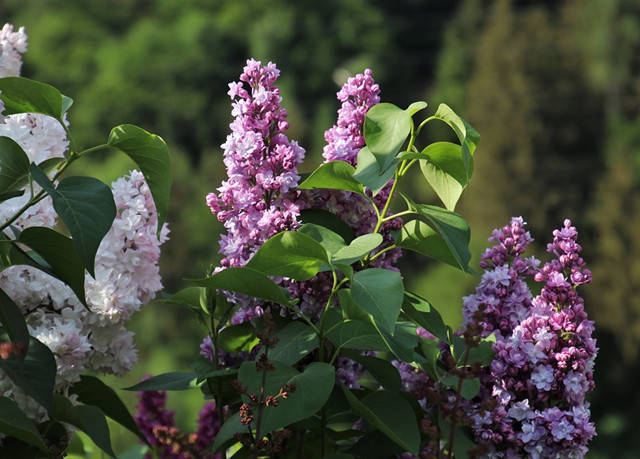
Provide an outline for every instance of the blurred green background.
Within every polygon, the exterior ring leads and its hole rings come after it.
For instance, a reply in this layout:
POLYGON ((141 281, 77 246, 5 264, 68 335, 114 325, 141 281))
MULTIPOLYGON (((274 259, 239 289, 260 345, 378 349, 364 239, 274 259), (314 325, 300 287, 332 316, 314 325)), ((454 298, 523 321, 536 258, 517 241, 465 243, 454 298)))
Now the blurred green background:
MULTIPOLYGON (((637 433, 640 327, 640 167, 640 0, 459 0, 323 0, 1 0, 1 20, 25 26, 30 40, 22 74, 48 82, 75 99, 70 115, 74 135, 82 146, 101 144, 112 126, 130 121, 163 136, 172 148, 175 178, 170 215, 172 238, 163 249, 162 272, 167 291, 179 289, 184 277, 199 276, 218 259, 217 243, 220 226, 203 203, 205 194, 216 189, 225 174, 220 150, 231 118, 226 83, 237 78, 247 57, 275 61, 282 72, 280 83, 291 126, 290 135, 308 150, 304 171, 312 170, 321 158, 323 131, 333 124, 338 105, 334 95, 347 76, 370 66, 382 88, 382 99, 403 106, 414 100, 426 99, 433 109, 444 101, 472 123, 482 135, 473 180, 458 209, 471 223, 476 263, 491 228, 505 224, 511 215, 523 215, 537 240, 535 251, 540 257, 553 229, 567 216, 580 228, 584 255, 594 273, 594 284, 582 289, 590 316, 596 320, 599 349, 596 371, 597 388, 590 398, 598 432, 589 457, 640 458, 640 437, 637 433)), ((140 349, 140 363, 130 376, 109 379, 117 388, 136 381, 144 374, 187 369, 196 356, 202 332, 191 314, 166 305, 152 305, 140 312, 131 323, 140 349)), ((408 284, 434 302, 452 324, 460 319, 461 297, 472 292, 476 279, 408 254, 403 261, 408 284)), ((133 167, 123 156, 96 157, 79 165, 78 173, 89 173, 109 182, 133 167)), ((198 391, 170 395, 180 427, 193 429, 202 402, 198 391)), ((417 174, 410 183, 412 194, 436 203, 417 174)), ((115 446, 120 451, 135 443, 135 439, 115 428, 115 446)), ((430 129, 427 140, 449 135, 445 130, 430 129)), ((122 393, 129 403, 135 404, 135 394, 122 393)))

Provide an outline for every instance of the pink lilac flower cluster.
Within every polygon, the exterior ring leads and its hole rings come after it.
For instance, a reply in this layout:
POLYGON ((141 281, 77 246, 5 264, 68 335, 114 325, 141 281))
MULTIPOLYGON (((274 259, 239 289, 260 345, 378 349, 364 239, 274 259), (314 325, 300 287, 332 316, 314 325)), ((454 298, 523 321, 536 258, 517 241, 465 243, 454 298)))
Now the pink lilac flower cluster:
MULTIPOLYGON (((166 409, 167 393, 163 391, 147 391, 139 393, 139 402, 137 406, 138 410, 134 417, 136 423, 147 440, 154 448, 161 459, 192 459, 196 458, 211 459, 218 459, 222 457, 221 453, 212 453, 206 451, 212 444, 220 428, 221 424, 218 411, 214 402, 206 403, 199 413, 197 431, 191 434, 184 434, 174 425, 174 411, 166 409)), ((152 454, 147 454, 145 458, 150 459, 152 454)))
POLYGON ((517 287, 515 295, 520 296, 527 309, 523 312, 514 306, 510 295, 502 296, 502 301, 486 304, 487 315, 479 314, 475 305, 495 296, 495 284, 482 282, 475 295, 478 299, 469 299, 465 304, 465 320, 469 322, 479 319, 484 331, 495 333, 494 360, 482 379, 480 398, 492 396, 496 406, 488 410, 479 407, 473 415, 476 441, 490 445, 489 457, 582 457, 587 453, 587 444, 595 434, 594 424, 589 421, 589 405, 584 396, 593 389, 593 370, 597 347, 592 335, 594 327, 584 311, 584 302, 575 289, 579 285, 590 282, 591 275, 580 255, 581 248, 577 241, 577 231, 567 219, 562 229, 554 231, 554 241, 546 248, 555 258, 534 273, 535 262, 519 258, 530 239, 523 231, 523 221, 515 218, 510 225, 495 233, 491 239, 499 244, 485 253, 485 268, 492 268, 484 276, 495 277, 495 270, 507 268, 510 281, 501 281, 504 287, 517 285, 514 276, 523 280, 532 277, 544 285, 539 295, 532 299, 517 287), (526 316, 519 320, 521 312, 526 316))
POLYGON ((267 239, 278 232, 297 228, 299 209, 295 194, 289 192, 298 185, 299 177, 297 168, 304 158, 305 151, 294 141, 288 139, 284 132, 288 129, 287 112, 281 105, 280 90, 275 84, 280 72, 272 62, 263 66, 260 61, 249 59, 239 81, 230 83, 228 93, 233 101, 231 132, 222 146, 228 178, 218 189, 219 195, 210 192, 205 201, 211 210, 224 225, 228 233, 221 236, 221 252, 225 257, 221 262, 222 267, 243 266, 267 239))
POLYGON ((0 31, 0 73, 4 76, 19 76, 22 63, 21 55, 27 50, 27 36, 24 27, 20 27, 16 32, 12 24, 5 24, 0 31))

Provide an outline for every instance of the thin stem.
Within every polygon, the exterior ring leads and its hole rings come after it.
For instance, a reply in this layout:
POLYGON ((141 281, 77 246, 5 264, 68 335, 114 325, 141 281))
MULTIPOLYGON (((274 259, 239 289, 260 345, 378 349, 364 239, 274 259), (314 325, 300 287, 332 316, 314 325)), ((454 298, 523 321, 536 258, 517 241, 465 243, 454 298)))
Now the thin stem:
MULTIPOLYGON (((456 419, 456 413, 459 403, 461 396, 461 392, 464 379, 463 377, 459 376, 459 380, 456 392, 456 401, 453 408, 453 416, 450 427, 448 447, 449 449, 448 458, 451 459, 453 458, 453 448, 455 439, 456 419)), ((463 363, 463 368, 466 369, 468 362, 470 348, 468 345, 465 350, 464 358, 463 363)))
POLYGON ((417 137, 421 131, 422 128, 429 122, 436 119, 439 119, 434 116, 431 116, 422 121, 417 130, 415 136, 417 137))
POLYGON ((383 223, 401 217, 405 215, 408 215, 415 214, 415 212, 410 210, 406 210, 392 215, 384 218, 382 219, 383 223))
MULTIPOLYGON (((383 223, 383 219, 387 212, 390 206, 390 204, 394 195, 399 182, 398 170, 396 169, 394 176, 394 180, 390 191, 389 196, 383 208, 382 212, 380 212, 377 223, 374 229, 373 233, 378 233, 383 223)), ((407 161, 403 161, 400 166, 401 169, 407 161)))
POLYGON ((35 197, 30 200, 21 208, 8 220, 3 223, 0 227, 0 231, 2 231, 8 227, 14 222, 28 209, 32 206, 46 197, 45 191, 40 191, 35 197))
POLYGON ((320 335, 320 330, 299 308, 292 304, 287 304, 289 305, 284 305, 289 308, 297 314, 312 328, 317 335, 320 335))
MULTIPOLYGON (((258 414, 256 424, 256 435, 254 445, 254 458, 257 459, 259 456, 259 442, 261 438, 260 434, 261 426, 262 419, 264 410, 264 397, 266 385, 267 371, 266 364, 262 375, 260 398, 260 402, 258 408, 258 414)), ((268 346, 265 346, 264 357, 265 355, 265 361, 267 361, 269 348, 268 346)))
POLYGON ((383 254, 387 252, 396 248, 397 247, 396 244, 393 244, 383 249, 372 256, 369 261, 373 261, 374 260, 383 254))
POLYGON ((111 148, 111 146, 107 144, 102 144, 84 150, 81 152, 74 155, 77 158, 81 157, 92 152, 97 151, 104 149, 111 148))
POLYGON ((404 176, 409 169, 419 160, 416 159, 414 159, 409 162, 408 162, 404 168, 400 170, 399 175, 400 177, 404 176))

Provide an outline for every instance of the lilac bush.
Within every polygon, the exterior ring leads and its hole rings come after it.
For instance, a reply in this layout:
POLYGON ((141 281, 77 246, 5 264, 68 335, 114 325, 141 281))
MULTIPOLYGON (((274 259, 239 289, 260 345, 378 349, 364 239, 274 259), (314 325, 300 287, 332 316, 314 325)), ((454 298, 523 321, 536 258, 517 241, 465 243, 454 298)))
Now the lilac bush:
POLYGON ((369 69, 348 79, 338 93, 337 122, 326 131, 322 163, 308 175, 300 173, 306 151, 286 135, 290 126, 277 83, 280 73, 275 64, 249 59, 238 80, 229 84, 233 120, 222 150, 227 177, 205 203, 225 228, 218 245, 222 261, 175 295, 164 295, 163 301, 184 305, 196 314, 206 333, 190 372, 172 372, 147 378, 126 390, 140 392, 136 415, 131 415, 116 393, 90 372, 124 374, 137 361, 133 337, 125 323, 162 289, 158 266, 161 245, 169 237, 166 216, 171 181, 168 151, 162 139, 130 124, 113 128, 105 144, 79 150, 71 134, 68 111, 73 101, 48 85, 18 77, 27 40, 24 31, 7 25, 0 32, 0 263, 0 456, 59 457, 78 448, 69 444, 76 429, 83 431, 105 453, 115 458, 106 417, 137 435, 144 447, 127 452, 135 457, 188 458, 266 457, 488 457, 584 457, 596 432, 588 411, 597 346, 577 286, 591 282, 575 227, 567 219, 546 248, 552 259, 545 263, 525 254, 533 240, 520 216, 493 232, 479 264, 482 271, 475 293, 461 299, 462 325, 454 328, 443 320, 436 305, 406 289, 398 261, 407 250, 472 274, 469 224, 454 210, 472 175, 480 135, 445 103, 425 117, 426 102, 418 100, 404 109, 380 99, 381 90, 369 69), (139 167, 109 186, 91 177, 62 177, 69 164, 102 148, 121 150, 139 167), (177 427, 167 406, 168 391, 199 390, 205 400, 193 433, 177 427), (398 189, 415 165, 442 205, 418 203, 398 189), (457 140, 420 145, 421 133, 435 122, 448 126, 457 140))

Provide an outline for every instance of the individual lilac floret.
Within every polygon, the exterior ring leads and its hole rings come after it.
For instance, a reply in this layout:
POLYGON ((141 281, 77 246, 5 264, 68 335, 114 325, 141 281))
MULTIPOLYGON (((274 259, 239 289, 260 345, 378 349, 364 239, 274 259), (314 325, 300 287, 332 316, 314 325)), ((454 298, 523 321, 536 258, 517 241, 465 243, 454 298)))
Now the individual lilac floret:
POLYGON ((577 232, 569 220, 565 220, 563 229, 554 231, 554 240, 546 249, 555 257, 533 275, 529 272, 525 275, 545 284, 540 294, 527 303, 527 316, 510 331, 504 327, 496 337, 494 360, 484 376, 480 397, 489 393, 494 397, 496 407, 488 411, 481 409, 473 416, 476 440, 490 445, 491 454, 501 454, 507 457, 529 455, 533 457, 583 457, 587 451, 587 444, 595 434, 595 429, 589 418, 589 405, 584 396, 593 389, 593 370, 597 347, 592 335, 594 328, 584 309, 584 302, 577 292, 576 287, 591 280, 591 274, 584 266, 584 261, 579 255, 581 248, 577 241, 577 232))
POLYGON ((304 158, 305 151, 294 141, 288 139, 284 132, 288 129, 287 112, 281 105, 280 89, 274 85, 280 72, 272 62, 263 66, 260 61, 249 59, 240 78, 240 82, 229 83, 229 95, 233 101, 231 132, 222 146, 228 178, 218 189, 219 194, 210 193, 205 200, 211 210, 225 226, 227 233, 221 236, 221 253, 225 256, 221 262, 222 267, 243 266, 257 249, 270 237, 280 231, 296 228, 298 224, 299 206, 289 191, 297 186, 299 179, 297 168, 304 158))

